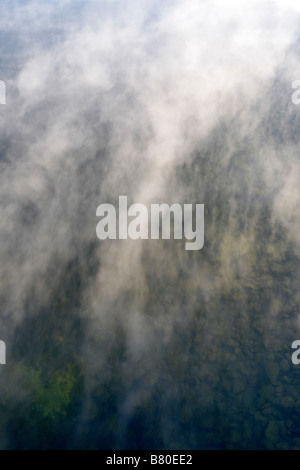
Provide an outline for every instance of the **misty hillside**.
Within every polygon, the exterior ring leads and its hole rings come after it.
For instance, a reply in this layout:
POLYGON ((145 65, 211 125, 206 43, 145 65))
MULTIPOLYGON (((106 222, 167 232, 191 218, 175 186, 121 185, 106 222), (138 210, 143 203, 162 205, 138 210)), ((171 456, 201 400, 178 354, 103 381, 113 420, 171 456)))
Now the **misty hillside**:
POLYGON ((79 0, 57 2, 6 0, 0 5, 0 78, 6 82, 6 105, 0 105, 0 299, 0 339, 6 342, 7 364, 0 366, 0 449, 300 449, 300 365, 293 365, 291 343, 300 338, 300 272, 299 159, 300 107, 292 103, 292 82, 300 78, 299 54, 300 14, 273 2, 199 1, 83 2, 79 0), (205 204, 205 242, 200 251, 185 251, 185 240, 99 240, 96 235, 96 208, 101 203, 117 204, 119 195, 127 195, 129 203, 205 204))

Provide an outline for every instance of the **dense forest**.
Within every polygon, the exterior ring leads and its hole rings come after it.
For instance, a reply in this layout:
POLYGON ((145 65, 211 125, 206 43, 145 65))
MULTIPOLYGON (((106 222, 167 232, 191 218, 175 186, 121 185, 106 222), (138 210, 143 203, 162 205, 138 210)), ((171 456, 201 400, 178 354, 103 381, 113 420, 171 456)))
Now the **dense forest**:
MULTIPOLYGON (((28 32, 24 23, 21 37, 40 45, 29 53, 15 32, 18 22, 2 34, 12 50, 11 62, 3 52, 1 65, 8 75, 7 105, 0 107, 1 142, 0 179, 1 222, 0 227, 0 339, 6 342, 7 364, 0 367, 0 448, 11 449, 300 449, 300 367, 291 362, 291 343, 300 337, 299 173, 300 109, 291 102, 290 64, 299 63, 295 36, 278 52, 278 43, 262 50, 258 63, 246 63, 244 76, 238 67, 241 58, 228 49, 229 69, 222 63, 214 70, 208 59, 208 79, 188 68, 183 51, 192 43, 203 44, 198 21, 178 33, 182 44, 166 20, 173 7, 144 19, 137 34, 144 42, 135 50, 135 28, 128 34, 126 11, 113 28, 102 10, 105 28, 101 34, 89 15, 89 26, 80 23, 68 29, 56 22, 58 12, 33 14, 37 6, 23 10, 14 2, 13 19, 28 15, 43 26, 28 32), (127 195, 131 203, 205 204, 205 241, 201 251, 185 251, 184 240, 102 240, 96 238, 96 207, 102 203, 115 203, 120 195, 127 195), (223 93, 213 80, 232 68, 234 72, 223 93), (252 90, 245 78, 253 68, 258 73, 250 79, 252 90), (52 41, 45 39, 48 20, 52 41), (112 83, 109 87, 105 77, 108 69, 112 83), (265 58, 267 71, 260 72, 265 58), (98 71, 97 60, 105 65, 98 71)), ((232 14, 216 21, 223 32, 231 29, 232 14)), ((10 18, 8 3, 3 2, 3 18, 10 18)), ((209 57, 215 58, 213 35, 209 57)), ((191 18, 196 15, 184 6, 191 18)))

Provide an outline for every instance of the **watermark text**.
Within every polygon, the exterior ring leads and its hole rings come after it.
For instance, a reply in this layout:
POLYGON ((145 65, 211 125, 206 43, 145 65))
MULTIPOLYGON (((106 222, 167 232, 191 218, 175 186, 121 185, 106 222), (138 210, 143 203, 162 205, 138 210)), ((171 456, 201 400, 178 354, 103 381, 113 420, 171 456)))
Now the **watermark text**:
POLYGON ((113 204, 102 204, 97 207, 96 216, 102 217, 96 227, 96 232, 97 236, 100 240, 111 239, 130 239, 134 240, 141 239, 170 239, 173 231, 173 239, 182 239, 184 235, 186 240, 185 247, 186 250, 199 250, 203 247, 204 241, 204 204, 195 204, 195 213, 193 213, 193 204, 184 204, 183 207, 179 204, 175 203, 170 206, 167 204, 151 204, 150 210, 143 204, 133 204, 128 209, 127 196, 119 196, 118 220, 117 224, 117 211, 113 204), (173 218, 173 225, 171 219, 171 218, 173 218))

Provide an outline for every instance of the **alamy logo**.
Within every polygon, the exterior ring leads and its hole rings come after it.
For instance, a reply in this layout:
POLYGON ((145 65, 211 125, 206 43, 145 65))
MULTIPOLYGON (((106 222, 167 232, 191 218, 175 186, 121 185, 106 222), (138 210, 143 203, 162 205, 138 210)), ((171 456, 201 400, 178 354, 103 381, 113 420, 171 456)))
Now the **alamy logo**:
POLYGON ((96 229, 97 236, 100 240, 111 239, 130 239, 134 240, 141 239, 159 239, 162 233, 162 239, 171 239, 171 212, 173 215, 173 233, 174 239, 182 239, 184 234, 186 240, 185 247, 186 250, 199 250, 203 247, 204 241, 204 204, 196 204, 195 216, 193 217, 193 204, 184 204, 183 209, 180 204, 176 203, 170 206, 167 204, 151 204, 150 213, 150 229, 149 226, 149 216, 147 207, 143 204, 133 204, 128 209, 127 200, 127 196, 119 196, 119 208, 118 213, 119 219, 117 225, 117 212, 115 208, 112 204, 102 204, 97 207, 96 215, 103 218, 98 223, 96 229), (128 224, 128 217, 134 218, 128 224))
POLYGON ((293 104, 298 105, 300 102, 300 80, 295 80, 292 84, 292 88, 297 90, 292 94, 292 100, 293 104))
POLYGON ((6 102, 6 86, 4 81, 0 80, 0 104, 4 104, 5 106, 6 102))
POLYGON ((294 340, 291 346, 292 349, 296 349, 296 351, 294 351, 291 357, 292 363, 295 365, 299 365, 300 361, 299 357, 300 355, 300 340, 294 340))
POLYGON ((1 364, 5 365, 6 363, 6 346, 4 342, 5 341, 0 341, 0 364, 1 364))

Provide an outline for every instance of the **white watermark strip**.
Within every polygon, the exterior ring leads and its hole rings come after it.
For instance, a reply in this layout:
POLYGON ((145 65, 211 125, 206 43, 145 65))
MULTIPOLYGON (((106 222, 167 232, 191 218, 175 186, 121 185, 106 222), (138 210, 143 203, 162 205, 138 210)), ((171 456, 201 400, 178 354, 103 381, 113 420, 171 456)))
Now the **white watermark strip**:
POLYGON ((0 364, 5 365, 6 363, 6 346, 4 342, 5 341, 0 341, 0 364))
POLYGON ((5 105, 6 103, 6 85, 4 81, 0 80, 0 104, 5 105))

